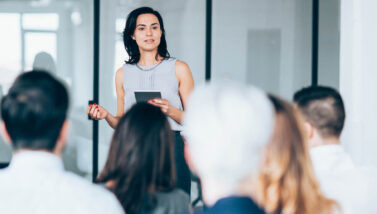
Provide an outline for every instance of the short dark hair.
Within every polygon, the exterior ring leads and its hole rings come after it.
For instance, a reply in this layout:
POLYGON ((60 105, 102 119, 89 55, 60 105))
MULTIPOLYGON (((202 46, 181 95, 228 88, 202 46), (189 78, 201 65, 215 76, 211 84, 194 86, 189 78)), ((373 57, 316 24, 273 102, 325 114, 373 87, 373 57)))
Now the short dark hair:
POLYGON ((154 193, 158 190, 171 190, 175 185, 174 145, 173 133, 170 128, 169 122, 161 109, 146 103, 137 103, 120 119, 114 133, 109 151, 108 158, 103 170, 97 180, 97 182, 103 182, 114 181, 114 186, 110 188, 118 198, 127 213, 131 214, 136 213, 143 213, 141 208, 149 207, 153 207, 154 203, 154 193))
POLYGON ((135 31, 137 19, 139 15, 146 14, 152 14, 156 16, 159 22, 160 28, 162 32, 160 43, 158 47, 158 55, 156 55, 156 60, 159 55, 165 59, 171 58, 167 48, 167 44, 165 36, 165 31, 163 21, 161 16, 159 12, 149 7, 141 7, 134 10, 128 15, 125 27, 123 33, 123 40, 125 48, 130 58, 125 62, 128 64, 135 64, 140 60, 140 55, 139 48, 135 40, 131 39, 135 31))
POLYGON ((330 87, 322 86, 310 86, 300 90, 294 94, 294 101, 297 105, 304 116, 319 132, 322 137, 340 137, 340 135, 344 126, 345 116, 345 110, 344 106, 343 101, 339 92, 335 89, 330 87))
POLYGON ((6 127, 12 141, 12 145, 15 150, 24 148, 36 150, 42 149, 51 151, 54 149, 63 124, 67 116, 68 104, 68 94, 64 85, 50 74, 44 71, 33 70, 33 71, 23 73, 19 75, 9 90, 8 94, 1 99, 1 115, 6 127))

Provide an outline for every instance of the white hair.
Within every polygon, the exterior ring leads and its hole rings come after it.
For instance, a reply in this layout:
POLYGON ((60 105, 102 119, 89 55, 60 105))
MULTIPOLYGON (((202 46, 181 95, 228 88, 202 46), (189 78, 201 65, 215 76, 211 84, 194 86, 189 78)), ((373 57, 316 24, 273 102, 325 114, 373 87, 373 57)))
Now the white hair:
POLYGON ((274 112, 272 104, 264 92, 252 86, 229 84, 221 85, 208 85, 197 87, 191 95, 188 104, 184 117, 184 135, 187 140, 190 151, 190 157, 200 177, 209 176, 213 178, 217 178, 230 184, 236 184, 251 175, 257 172, 260 159, 261 151, 270 139, 273 130, 274 118, 274 112))

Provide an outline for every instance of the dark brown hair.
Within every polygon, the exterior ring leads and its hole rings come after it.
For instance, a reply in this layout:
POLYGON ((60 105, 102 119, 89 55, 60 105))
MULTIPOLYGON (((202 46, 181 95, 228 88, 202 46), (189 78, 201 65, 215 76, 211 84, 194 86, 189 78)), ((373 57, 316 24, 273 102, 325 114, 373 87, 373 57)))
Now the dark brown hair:
POLYGON ((43 150, 52 151, 55 147, 58 138, 64 122, 67 116, 69 101, 68 93, 63 83, 47 72, 40 70, 34 70, 30 72, 25 72, 18 76, 9 91, 7 95, 2 98, 1 103, 1 115, 12 141, 12 146, 14 150, 22 149, 43 150))
POLYGON ((131 108, 119 121, 114 133, 109 152, 107 161, 103 170, 98 177, 97 182, 108 182, 112 184, 109 187, 115 194, 128 214, 138 213, 143 208, 148 208, 152 209, 154 205, 154 193, 157 191, 171 190, 175 185, 175 171, 173 151, 173 135, 166 117, 159 108, 146 103, 138 103, 131 108))
POLYGON ((304 88, 294 94, 294 101, 297 105, 304 116, 319 132, 322 137, 339 137, 342 131, 344 125, 345 117, 345 111, 343 102, 341 96, 338 91, 332 88, 323 86, 309 86, 311 87, 304 88))
POLYGON ((156 56, 156 61, 159 55, 164 59, 170 58, 170 55, 167 49, 167 44, 165 36, 165 32, 163 20, 159 12, 149 7, 141 7, 134 10, 128 15, 125 27, 123 33, 123 40, 125 48, 129 56, 129 60, 125 60, 127 64, 135 64, 139 61, 140 57, 140 53, 139 48, 135 40, 131 39, 134 34, 136 27, 137 18, 143 14, 152 14, 156 16, 159 22, 160 27, 162 32, 160 43, 158 47, 158 52, 156 56))

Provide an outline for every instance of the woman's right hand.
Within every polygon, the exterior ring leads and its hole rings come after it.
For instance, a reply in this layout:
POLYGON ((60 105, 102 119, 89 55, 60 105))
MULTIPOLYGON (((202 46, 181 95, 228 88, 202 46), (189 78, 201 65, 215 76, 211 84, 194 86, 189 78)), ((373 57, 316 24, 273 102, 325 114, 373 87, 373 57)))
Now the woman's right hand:
POLYGON ((94 103, 95 104, 90 104, 87 108, 87 114, 93 119, 97 120, 101 120, 107 117, 108 113, 108 111, 104 108, 101 106, 94 103))

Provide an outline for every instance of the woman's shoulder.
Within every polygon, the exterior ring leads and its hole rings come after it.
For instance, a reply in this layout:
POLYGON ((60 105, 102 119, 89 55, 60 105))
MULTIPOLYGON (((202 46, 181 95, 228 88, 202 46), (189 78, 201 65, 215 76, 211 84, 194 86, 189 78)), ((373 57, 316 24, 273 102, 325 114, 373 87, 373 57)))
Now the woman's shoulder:
POLYGON ((182 190, 176 188, 170 191, 160 191, 155 194, 157 201, 157 206, 160 207, 173 207, 176 209, 183 211, 187 209, 188 209, 190 203, 190 199, 189 195, 182 190))
POLYGON ((117 69, 115 74, 115 78, 117 81, 121 81, 123 79, 124 75, 124 70, 123 66, 117 69))
POLYGON ((188 199, 189 201, 189 195, 187 193, 180 189, 176 188, 172 189, 174 190, 166 191, 160 191, 156 192, 156 197, 165 198, 169 198, 174 199, 172 198, 184 199, 188 199))
POLYGON ((187 63, 183 61, 177 60, 176 59, 175 67, 175 71, 179 78, 179 76, 184 76, 190 73, 190 69, 187 63))
POLYGON ((141 214, 166 214, 187 213, 189 210, 190 198, 188 194, 179 189, 172 189, 174 190, 164 191, 158 191, 154 193, 155 200, 155 204, 152 209, 142 209, 140 213, 141 214))
POLYGON ((175 62, 176 64, 176 66, 186 66, 184 65, 188 66, 188 65, 187 63, 183 61, 178 59, 179 58, 174 57, 171 57, 164 59, 165 61, 170 62, 175 62))
POLYGON ((123 73, 124 69, 124 65, 120 67, 116 70, 117 75, 119 73, 123 73))
POLYGON ((188 67, 188 64, 185 62, 181 60, 175 59, 176 61, 176 67, 188 67))

